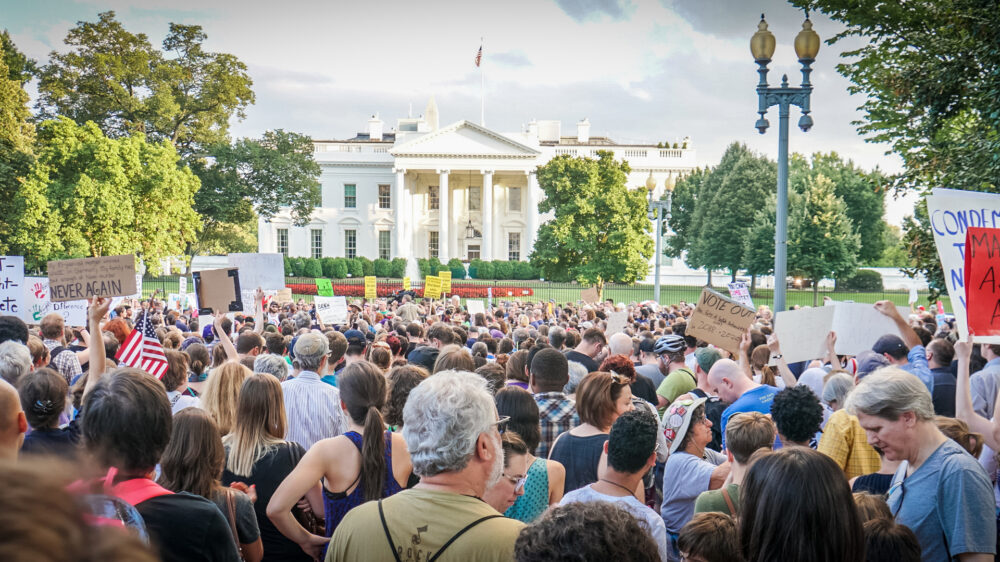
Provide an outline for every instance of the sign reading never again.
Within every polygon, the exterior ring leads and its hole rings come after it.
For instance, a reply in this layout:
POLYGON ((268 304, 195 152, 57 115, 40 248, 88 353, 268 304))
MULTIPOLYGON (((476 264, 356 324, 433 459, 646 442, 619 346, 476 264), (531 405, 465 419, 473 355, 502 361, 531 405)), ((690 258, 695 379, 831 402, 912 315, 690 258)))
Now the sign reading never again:
POLYGON ((55 302, 88 299, 94 296, 107 297, 135 295, 136 291, 135 255, 115 256, 49 261, 48 266, 50 289, 50 301, 55 302))
POLYGON ((708 288, 704 288, 699 298, 697 305, 688 322, 686 334, 696 337, 732 353, 738 355, 741 338, 753 322, 756 315, 755 311, 708 288))

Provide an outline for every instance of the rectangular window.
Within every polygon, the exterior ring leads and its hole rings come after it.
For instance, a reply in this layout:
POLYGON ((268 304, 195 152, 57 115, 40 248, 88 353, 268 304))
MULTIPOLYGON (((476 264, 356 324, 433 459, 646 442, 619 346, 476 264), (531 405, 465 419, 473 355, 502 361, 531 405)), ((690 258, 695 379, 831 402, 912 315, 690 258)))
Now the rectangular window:
POLYGON ((477 211, 481 210, 482 192, 482 188, 478 186, 469 186, 469 194, 468 211, 477 211))
POLYGON ((509 208, 509 212, 521 212, 521 205, 522 189, 519 187, 508 187, 509 208))
POLYGON ((468 255, 467 257, 469 261, 473 260, 480 259, 481 256, 480 245, 476 244, 477 245, 468 245, 468 255))
POLYGON ((378 246, 379 258, 382 259, 389 260, 391 255, 391 232, 386 230, 382 230, 378 232, 378 246))
POLYGON ((520 259, 521 234, 518 232, 511 232, 508 236, 508 261, 519 261, 520 259))
POLYGON ((323 231, 320 229, 311 229, 311 254, 314 259, 318 259, 322 258, 322 237, 323 231))
POLYGON ((434 258, 439 256, 439 231, 429 231, 428 236, 429 234, 428 240, 429 258, 434 258))
POLYGON ((345 230, 345 258, 357 258, 357 230, 345 230))
POLYGON ((345 184, 344 189, 344 208, 357 208, 356 186, 355 184, 345 184))
POLYGON ((286 258, 288 255, 288 229, 280 228, 276 230, 277 236, 277 252, 283 254, 286 258))
POLYGON ((439 186, 428 186, 428 210, 439 210, 439 186))
POLYGON ((380 184, 378 187, 378 204, 380 209, 391 209, 391 189, 390 185, 380 184))

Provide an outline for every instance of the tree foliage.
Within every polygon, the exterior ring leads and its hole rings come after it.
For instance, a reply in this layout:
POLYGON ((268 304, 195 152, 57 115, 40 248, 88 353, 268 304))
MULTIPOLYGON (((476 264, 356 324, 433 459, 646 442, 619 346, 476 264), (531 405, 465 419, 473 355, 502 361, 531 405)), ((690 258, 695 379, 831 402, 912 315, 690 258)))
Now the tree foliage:
POLYGON ((557 280, 569 277, 583 283, 594 284, 601 294, 605 282, 631 283, 649 272, 648 262, 654 251, 647 211, 646 190, 629 190, 625 184, 630 169, 626 161, 615 161, 612 151, 598 151, 596 159, 559 156, 538 168, 538 182, 545 195, 539 205, 539 212, 554 212, 555 217, 540 226, 535 247, 530 257, 531 264, 547 279, 557 280))
POLYGON ((0 57, 6 68, 3 73, 8 78, 23 85, 29 81, 38 71, 37 63, 18 50, 11 39, 7 30, 2 30, 0 34, 0 57))

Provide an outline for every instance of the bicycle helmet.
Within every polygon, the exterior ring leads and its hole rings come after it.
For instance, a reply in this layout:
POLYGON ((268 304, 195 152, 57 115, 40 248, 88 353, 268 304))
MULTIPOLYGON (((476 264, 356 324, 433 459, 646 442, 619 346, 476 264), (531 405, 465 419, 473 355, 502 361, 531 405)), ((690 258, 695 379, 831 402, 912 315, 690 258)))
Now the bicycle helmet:
POLYGON ((686 345, 684 337, 674 334, 670 334, 661 337, 656 341, 653 349, 654 353, 660 355, 670 353, 676 353, 684 351, 686 349, 686 345))

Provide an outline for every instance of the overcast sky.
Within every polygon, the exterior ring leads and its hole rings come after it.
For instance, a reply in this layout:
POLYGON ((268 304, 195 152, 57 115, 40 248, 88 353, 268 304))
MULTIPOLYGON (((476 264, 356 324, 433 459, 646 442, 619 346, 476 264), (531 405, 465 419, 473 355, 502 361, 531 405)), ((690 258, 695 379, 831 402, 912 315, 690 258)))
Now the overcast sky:
MULTIPOLYGON (((791 43, 801 27, 803 14, 781 0, 509 0, 501 2, 434 0, 415 1, 267 0, 0 0, 0 21, 23 51, 43 62, 53 49, 62 50, 67 31, 79 20, 96 21, 98 12, 113 9, 129 31, 146 33, 155 46, 163 40, 170 22, 203 25, 208 50, 233 53, 248 65, 257 101, 231 129, 235 136, 256 136, 273 127, 306 133, 318 139, 347 138, 364 129, 369 116, 377 111, 390 128, 412 108, 414 116, 422 113, 430 94, 436 97, 442 125, 460 120, 480 121, 480 71, 472 62, 483 38, 487 127, 503 132, 515 132, 532 119, 561 119, 564 132, 575 133, 575 122, 589 117, 592 135, 606 135, 619 142, 654 142, 692 137, 700 165, 715 165, 728 144, 737 140, 775 159, 777 152, 777 107, 767 113, 773 127, 763 136, 755 131, 757 73, 747 44, 763 11, 778 42, 769 80, 774 86, 785 72, 794 86, 801 80, 791 43)), ((848 94, 849 82, 834 70, 848 44, 823 45, 813 68, 813 130, 804 134, 795 126, 801 113, 793 108, 790 147, 795 152, 835 151, 868 169, 899 170, 900 159, 885 155, 886 146, 865 143, 852 124, 864 99, 848 94)), ((888 220, 895 224, 912 211, 913 199, 888 199, 888 220)), ((824 40, 841 29, 822 15, 813 14, 814 27, 824 40)))

